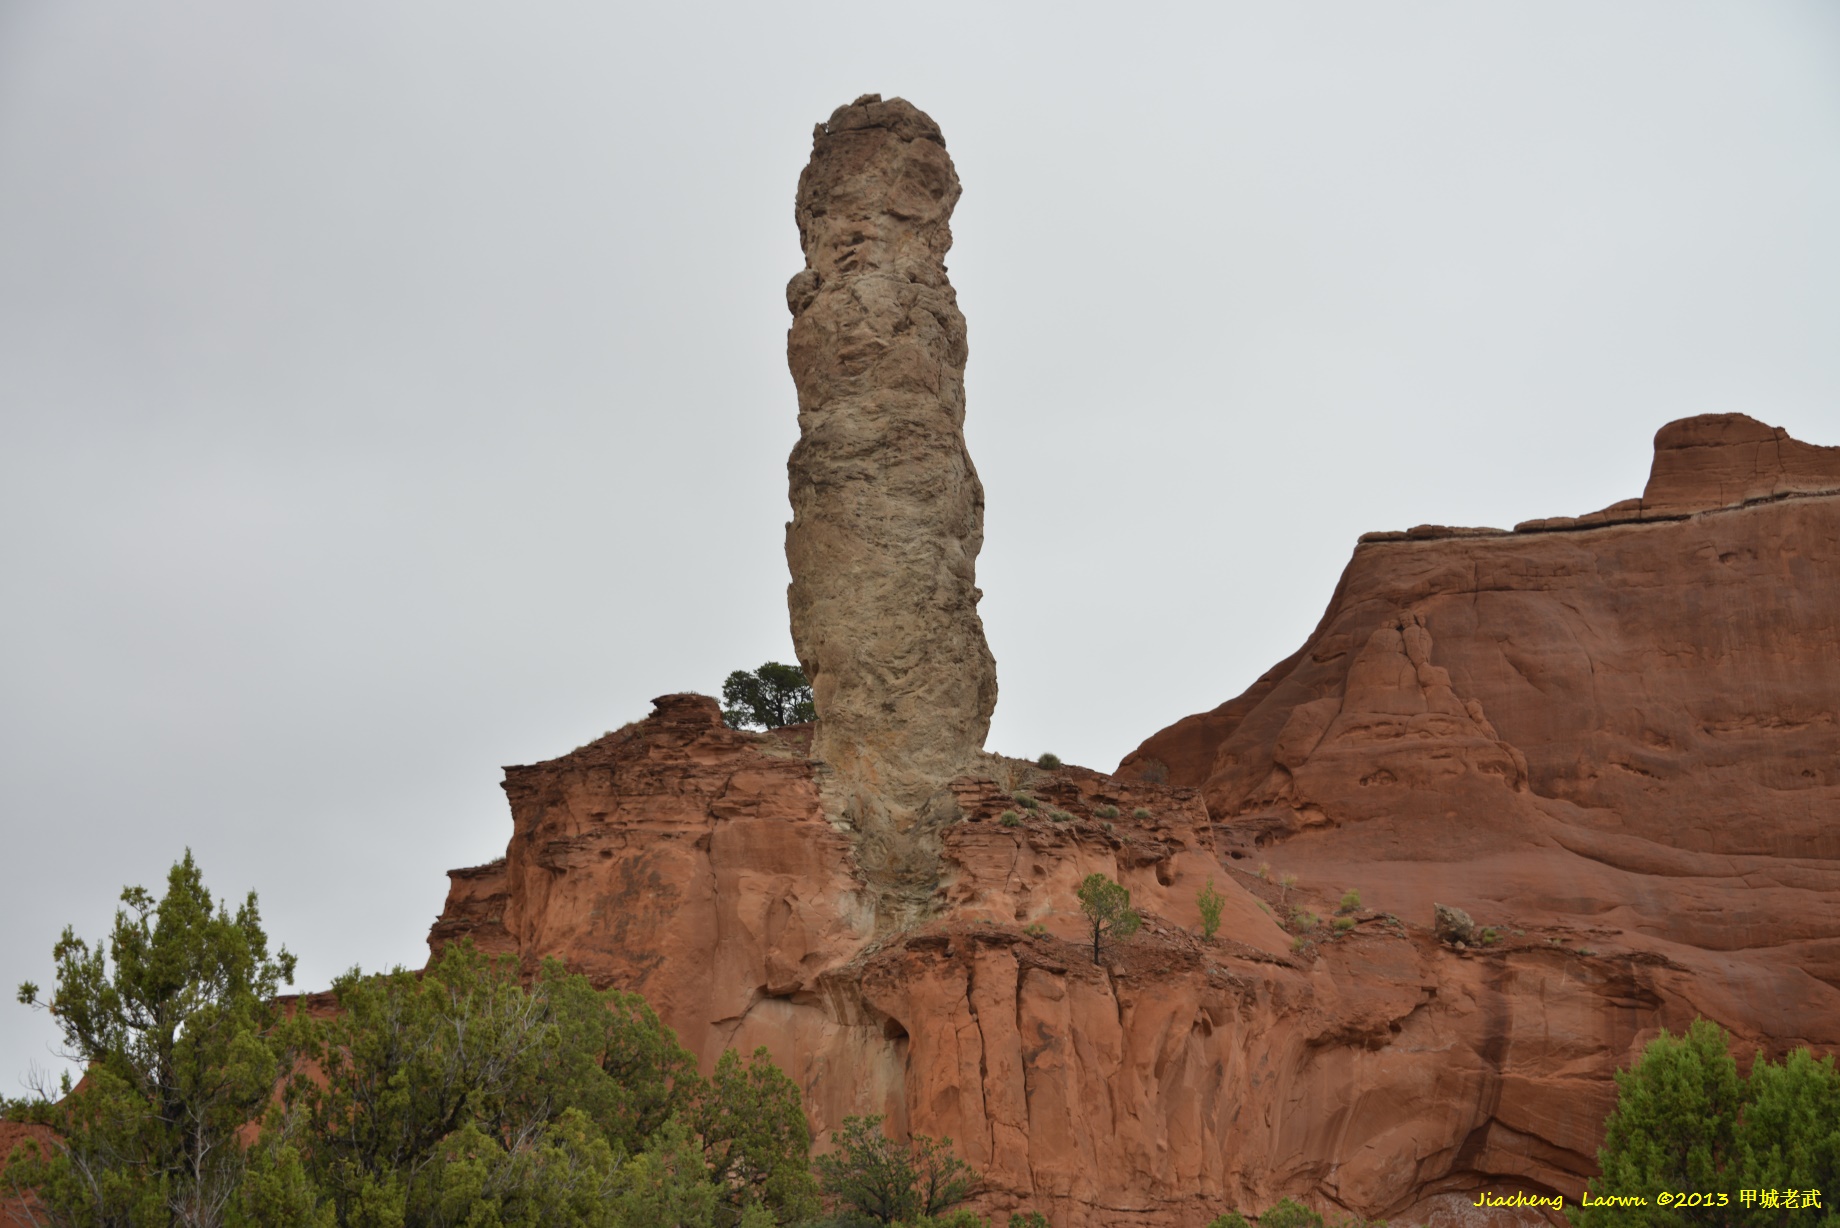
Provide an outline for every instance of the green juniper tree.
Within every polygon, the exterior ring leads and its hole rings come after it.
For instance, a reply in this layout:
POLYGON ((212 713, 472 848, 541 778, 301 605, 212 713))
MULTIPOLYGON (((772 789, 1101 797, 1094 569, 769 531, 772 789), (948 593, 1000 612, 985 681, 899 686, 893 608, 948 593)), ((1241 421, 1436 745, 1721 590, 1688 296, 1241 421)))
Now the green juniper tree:
POLYGON ((290 1055, 276 1033, 275 991, 292 980, 296 960, 283 948, 271 956, 253 891, 234 913, 213 899, 189 850, 169 872, 166 893, 157 900, 141 886, 124 889, 107 946, 88 944, 67 927, 55 948, 57 986, 47 1002, 32 982, 19 987, 20 1003, 49 1009, 62 1031, 68 1057, 87 1069, 82 1085, 59 1102, 9 1105, 10 1116, 32 1118, 55 1129, 61 1139, 47 1158, 33 1151, 16 1154, 1 1180, 16 1192, 35 1187, 46 1221, 61 1227, 212 1225, 223 1223, 243 1175, 244 1157, 237 1133, 261 1111, 290 1055))
POLYGON ((834 1139, 834 1150, 817 1158, 816 1165, 824 1190, 861 1220, 876 1224, 907 1223, 940 1215, 967 1198, 980 1177, 951 1151, 952 1140, 915 1135, 904 1148, 882 1132, 882 1116, 863 1117, 847 1117, 834 1139))
POLYGON ((815 720, 816 715, 810 684, 800 667, 768 661, 753 671, 735 670, 726 678, 722 691, 724 721, 731 727, 769 729, 815 720))

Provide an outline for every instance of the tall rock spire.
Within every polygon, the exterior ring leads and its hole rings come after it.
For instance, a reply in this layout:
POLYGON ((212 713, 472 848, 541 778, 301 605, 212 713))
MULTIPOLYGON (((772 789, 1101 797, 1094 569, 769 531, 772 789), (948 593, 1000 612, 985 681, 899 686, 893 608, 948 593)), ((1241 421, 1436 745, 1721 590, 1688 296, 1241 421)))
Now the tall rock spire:
POLYGON ((963 438, 966 329, 943 260, 951 242, 949 219, 962 189, 937 124, 906 101, 866 94, 815 129, 812 156, 799 181, 795 211, 807 265, 788 284, 789 364, 798 391, 800 438, 788 462, 793 519, 787 531, 791 628, 797 656, 811 681, 819 720, 811 753, 833 769, 831 793, 838 811, 866 835, 901 836, 941 803, 940 785, 977 762, 996 701, 995 667, 977 610, 974 564, 982 543, 983 491, 963 438))

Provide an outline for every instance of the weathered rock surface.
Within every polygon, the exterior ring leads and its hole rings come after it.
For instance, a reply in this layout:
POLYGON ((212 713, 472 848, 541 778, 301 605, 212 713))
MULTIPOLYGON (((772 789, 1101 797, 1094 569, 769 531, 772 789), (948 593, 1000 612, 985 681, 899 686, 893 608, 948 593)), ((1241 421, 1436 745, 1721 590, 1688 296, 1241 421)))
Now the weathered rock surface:
POLYGON ((818 718, 812 755, 832 770, 821 782, 830 810, 866 836, 861 855, 870 874, 920 887, 937 871, 932 828, 951 815, 940 787, 975 763, 996 701, 995 669, 978 614, 974 564, 982 543, 983 491, 963 439, 966 328, 942 260, 951 244, 950 217, 961 187, 937 125, 906 101, 869 95, 837 111, 815 130, 811 159, 799 181, 796 214, 807 266, 788 285, 788 359, 798 392, 800 436, 788 463, 793 520, 787 528, 788 594, 794 648, 812 685, 818 718))
POLYGON ((507 772, 515 828, 504 862, 458 874, 432 945, 471 935, 534 963, 555 954, 597 980, 644 992, 706 1066, 726 1047, 766 1046, 801 1085, 821 1144, 848 1114, 884 1113, 896 1129, 946 1136, 988 1177, 976 1205, 989 1213, 1039 1207, 1061 1228, 1197 1228, 1225 1209, 1264 1207, 1284 1193, 1373 1215, 1443 1223, 1484 1187, 1580 1191, 1613 1093, 1609 1073, 1660 1025, 1685 1026, 1698 1003, 1694 974, 1660 954, 1619 945, 1611 928, 1589 919, 1523 926, 1486 948, 1459 950, 1418 925, 1364 909, 1310 928, 1299 951, 1277 919, 1305 909, 1328 915, 1344 887, 1369 878, 1307 874, 1295 885, 1215 850, 1221 836, 1196 791, 1010 761, 985 761, 998 775, 950 782, 962 819, 944 828, 933 920, 879 935, 850 836, 828 823, 799 730, 756 735, 723 728, 713 699, 670 695, 649 718, 556 760, 507 772), (1095 870, 1128 885, 1147 924, 1095 964, 1073 891, 1095 870), (1227 898, 1220 939, 1202 943, 1195 894, 1211 879, 1227 898))
POLYGON ((1751 420, 1728 414, 1663 427, 1647 492, 1614 516, 1531 523, 1515 533, 1369 535, 1358 548, 1321 623, 1304 647, 1232 702, 1154 735, 1119 767, 1127 777, 1150 767, 1204 793, 1222 856, 1268 861, 1309 884, 1356 886, 1368 904, 1419 921, 1445 902, 1499 932, 1556 935, 1567 959, 1583 944, 1594 977, 1619 968, 1620 989, 1566 980, 1540 1005, 1516 997, 1525 957, 1491 948, 1484 958, 1500 972, 1485 1006, 1498 1016, 1474 1054, 1501 1080, 1476 1128, 1516 1154, 1524 1179, 1558 1191, 1590 1166, 1596 1127, 1559 1112, 1562 1100, 1607 1095, 1603 1078, 1661 1023, 1706 1014, 1761 1049, 1840 1046, 1840 450, 1807 446, 1751 420), (1555 1049, 1520 1040, 1520 1009, 1574 1019, 1575 1042, 1555 1049))
POLYGON ((535 965, 545 955, 647 997, 707 1067, 724 1048, 765 1046, 801 1086, 821 1145, 848 1114, 883 1113, 894 1129, 949 1137, 984 1177, 979 1210, 1042 1209, 1058 1228, 1187 1228, 1291 1194, 1319 1207, 1429 1225, 1534 1224, 1534 1212, 1470 1206, 1478 1191, 1580 1194, 1615 1095, 1612 1077, 1657 1031, 1709 1015, 1757 1049, 1840 1045, 1840 455, 1738 416, 1694 419, 1663 428, 1647 492, 1603 512, 1498 530, 1427 525, 1363 538, 1315 634, 1243 696, 1152 737, 1111 776, 982 756, 996 681, 975 608, 983 497, 962 440, 964 331, 942 263, 959 186, 935 125, 910 105, 866 96, 819 127, 797 202, 808 267, 787 287, 802 436, 789 464, 794 515, 787 537, 794 642, 817 697, 817 729, 754 734, 725 729, 713 699, 667 695, 650 718, 549 762, 507 771, 514 831, 504 860, 456 873, 432 946, 466 937, 535 965), (1094 871, 1129 886, 1145 927, 1095 960, 1074 891, 1094 871), (1196 893, 1211 880, 1226 896, 1220 938, 1201 941, 1196 893))

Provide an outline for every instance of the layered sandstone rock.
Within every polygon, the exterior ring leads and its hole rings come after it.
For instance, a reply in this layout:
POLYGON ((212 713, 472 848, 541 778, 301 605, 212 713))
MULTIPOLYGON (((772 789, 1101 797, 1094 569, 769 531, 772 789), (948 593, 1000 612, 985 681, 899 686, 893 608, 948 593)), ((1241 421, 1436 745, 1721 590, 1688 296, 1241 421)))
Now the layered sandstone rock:
POLYGON ((1479 1190, 1579 1196, 1615 1095, 1612 1076, 1659 1030, 1710 1015, 1753 1049, 1840 1046, 1840 455, 1734 415, 1664 427, 1647 492, 1603 512, 1497 530, 1428 526, 1363 538, 1315 634, 1238 699, 1153 736, 1111 776, 980 756, 996 686, 974 607, 982 498, 961 433, 964 332, 942 265, 958 184, 933 123, 905 103, 866 97, 820 126, 797 206, 808 266, 788 287, 802 438, 792 457, 791 604, 795 642, 818 698, 818 728, 753 735, 724 728, 713 699, 667 695, 649 718, 549 762, 506 773, 515 829, 502 861, 456 873, 431 945, 467 938, 535 964, 553 954, 601 982, 643 992, 707 1067, 725 1048, 764 1045, 801 1086, 821 1147, 848 1114, 883 1113, 896 1131, 948 1136, 985 1178, 973 1205, 988 1213, 1040 1208, 1058 1228, 1189 1228, 1290 1195, 1322 1208, 1429 1225, 1533 1224, 1536 1211, 1471 1206, 1479 1190), (1140 934, 1093 957, 1074 891, 1094 871, 1124 882, 1146 919, 1140 934), (1202 941, 1195 895, 1210 881, 1226 896, 1221 936, 1202 941))
POLYGON ((798 391, 800 438, 788 463, 793 519, 787 530, 791 627, 796 652, 813 688, 818 719, 812 754, 831 769, 823 784, 832 809, 862 834, 864 864, 874 874, 924 891, 936 871, 935 843, 915 825, 934 828, 951 815, 943 783, 971 766, 981 749, 996 699, 995 671, 977 610, 974 564, 982 543, 983 492, 963 439, 966 332, 944 264, 960 184, 936 124, 904 100, 868 95, 837 111, 815 131, 811 159, 799 181, 796 214, 807 266, 789 283, 789 363, 798 391))

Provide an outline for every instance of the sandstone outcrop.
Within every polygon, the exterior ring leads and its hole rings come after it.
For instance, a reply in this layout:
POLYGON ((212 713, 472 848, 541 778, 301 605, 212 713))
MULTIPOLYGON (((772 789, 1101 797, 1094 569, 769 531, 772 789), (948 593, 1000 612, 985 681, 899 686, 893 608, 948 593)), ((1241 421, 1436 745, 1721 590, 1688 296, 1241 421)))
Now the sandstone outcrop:
POLYGON ((755 735, 723 728, 714 700, 671 695, 645 720, 546 764, 508 770, 514 831, 503 862, 457 874, 435 944, 467 936, 533 964, 557 954, 602 982, 642 991, 706 1064, 727 1047, 766 1045, 803 1088, 820 1144, 851 1113, 884 1113, 896 1129, 950 1136, 986 1177, 976 1205, 995 1213, 1043 1209, 1057 1228, 1197 1228, 1225 1209, 1269 1206, 1281 1194, 1398 1223, 1533 1223, 1537 1213, 1472 1207, 1478 1190, 1560 1193, 1575 1199, 1593 1171, 1613 1075, 1660 1027, 1684 1028, 1697 1014, 1722 1022, 1747 1050, 1840 1047, 1840 494, 1818 493, 1832 450, 1776 449, 1802 458, 1798 488, 1736 486, 1717 475, 1757 466, 1665 442, 1732 433, 1756 437, 1745 424, 1664 429, 1664 451, 1692 459, 1704 508, 1663 519, 1508 533, 1426 531, 1360 544, 1318 631, 1243 697, 1153 737, 1112 776, 990 758, 950 781, 926 906, 899 926, 880 923, 859 835, 828 817, 808 728, 755 735), (1094 964, 1073 890, 1095 870, 1118 878, 1146 915, 1146 927, 1094 964), (1227 897, 1217 941, 1202 941, 1195 895, 1211 879, 1227 897))
POLYGON ((963 438, 966 329, 944 266, 960 184, 939 128, 904 100, 868 95, 837 111, 814 132, 812 156, 799 181, 796 214, 807 265, 788 284, 788 360, 798 392, 800 438, 787 463, 793 518, 787 529, 788 596, 794 647, 812 686, 818 716, 812 755, 830 769, 821 782, 831 813, 859 832, 863 864, 872 877, 924 892, 937 870, 934 829, 952 816, 943 783, 971 767, 982 748, 996 700, 995 669, 978 614, 974 564, 982 543, 983 491, 963 438))

